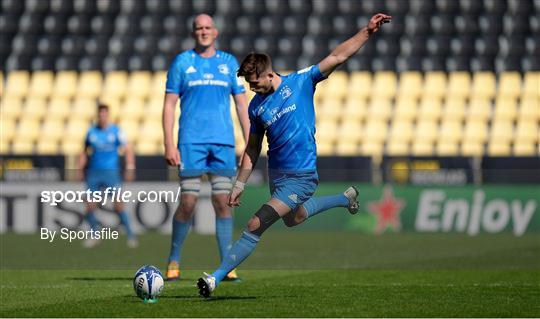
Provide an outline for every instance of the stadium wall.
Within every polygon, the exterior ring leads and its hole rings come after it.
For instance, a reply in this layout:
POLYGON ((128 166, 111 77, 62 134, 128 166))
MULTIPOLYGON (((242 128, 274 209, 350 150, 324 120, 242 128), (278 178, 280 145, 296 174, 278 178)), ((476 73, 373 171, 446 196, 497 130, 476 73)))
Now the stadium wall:
MULTIPOLYGON (((322 230, 343 230, 378 234, 398 232, 444 233, 449 232, 464 233, 472 236, 482 234, 510 233, 516 236, 540 232, 540 211, 539 207, 540 189, 535 185, 494 185, 453 187, 445 186, 432 186, 428 187, 396 185, 374 186, 366 184, 360 186, 361 211, 353 217, 340 208, 324 213, 292 230, 297 231, 322 230)), ((42 192, 48 190, 63 191, 84 190, 84 183, 0 183, 1 192, 0 199, 0 233, 37 233, 42 226, 53 230, 65 227, 72 229, 87 229, 83 218, 84 204, 80 202, 51 204, 42 201, 42 192)), ((136 232, 155 231, 163 233, 170 232, 170 220, 176 206, 175 202, 143 203, 132 198, 126 204, 126 211, 132 215, 133 227, 136 232)), ((235 224, 237 229, 243 228, 249 218, 269 196, 268 186, 251 186, 246 189, 242 206, 235 211, 235 224)), ((203 184, 194 224, 194 231, 201 234, 213 234, 215 225, 210 199, 210 188, 208 184, 203 184)), ((172 182, 137 182, 124 185, 122 191, 141 192, 177 191, 179 184, 172 182)), ((96 214, 104 227, 119 228, 118 219, 108 204, 96 214)), ((315 195, 322 195, 342 192, 349 184, 341 183, 322 183, 315 195)), ((279 223, 273 227, 283 231, 286 227, 279 223)))

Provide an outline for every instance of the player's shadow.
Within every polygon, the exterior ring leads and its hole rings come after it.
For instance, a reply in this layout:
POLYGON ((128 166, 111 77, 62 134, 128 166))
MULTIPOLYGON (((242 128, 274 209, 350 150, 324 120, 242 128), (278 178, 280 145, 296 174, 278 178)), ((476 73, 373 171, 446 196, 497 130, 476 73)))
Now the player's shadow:
POLYGON ((183 295, 177 295, 173 296, 160 296, 159 299, 187 299, 200 300, 205 302, 216 301, 237 300, 243 300, 258 299, 258 297, 252 296, 222 296, 212 297, 205 299, 204 299, 199 296, 187 295, 189 296, 183 295))
POLYGON ((130 277, 68 277, 67 280, 80 281, 126 281, 131 281, 134 279, 130 277))

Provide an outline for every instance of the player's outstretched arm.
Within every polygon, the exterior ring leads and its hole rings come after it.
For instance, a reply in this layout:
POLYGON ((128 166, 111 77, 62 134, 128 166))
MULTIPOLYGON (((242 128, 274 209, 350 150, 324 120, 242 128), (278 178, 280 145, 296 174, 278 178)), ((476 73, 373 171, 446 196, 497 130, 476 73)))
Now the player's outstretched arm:
POLYGON ((262 148, 263 135, 256 134, 250 133, 248 141, 244 153, 241 157, 242 162, 232 189, 229 195, 228 204, 231 207, 240 205, 240 198, 244 189, 245 184, 249 178, 253 169, 257 162, 262 148))
POLYGON ((175 115, 175 110, 179 97, 177 94, 171 93, 167 93, 165 97, 162 116, 162 125, 164 137, 165 159, 168 164, 172 166, 176 166, 180 164, 180 155, 178 150, 174 142, 173 134, 175 115))
POLYGON ((339 45, 325 58, 319 63, 319 67, 322 74, 326 77, 330 75, 337 67, 345 62, 363 46, 374 32, 377 32, 381 25, 391 21, 392 17, 386 14, 378 13, 371 18, 367 26, 363 28, 355 35, 339 45))

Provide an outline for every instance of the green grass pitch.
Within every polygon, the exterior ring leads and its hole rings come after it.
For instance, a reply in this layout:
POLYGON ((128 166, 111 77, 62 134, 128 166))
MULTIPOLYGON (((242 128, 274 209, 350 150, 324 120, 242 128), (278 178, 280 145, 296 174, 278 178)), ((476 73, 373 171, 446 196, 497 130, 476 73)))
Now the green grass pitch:
POLYGON ((277 230, 266 233, 256 251, 240 269, 243 283, 223 283, 212 298, 205 300, 198 297, 195 282, 201 272, 214 269, 217 264, 217 250, 214 236, 189 235, 183 253, 183 279, 173 283, 166 282, 163 294, 156 304, 144 304, 133 294, 132 277, 139 266, 152 263, 164 270, 169 242, 169 236, 152 234, 141 237, 141 248, 129 251, 122 240, 107 242, 91 250, 83 250, 79 243, 56 242, 52 244, 39 240, 39 235, 1 235, 1 317, 540 317, 540 237, 535 234, 517 238, 510 235, 486 235, 471 237, 455 234, 422 235, 418 234, 389 234, 381 236, 366 235, 350 232, 311 232, 277 230))

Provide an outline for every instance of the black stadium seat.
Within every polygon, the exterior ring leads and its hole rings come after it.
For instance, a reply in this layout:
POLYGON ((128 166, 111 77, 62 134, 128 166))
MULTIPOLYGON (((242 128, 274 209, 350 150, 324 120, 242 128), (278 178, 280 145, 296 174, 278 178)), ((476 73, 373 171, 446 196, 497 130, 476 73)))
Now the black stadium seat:
POLYGON ((540 0, 298 0, 6 0, 2 0, 0 15, 0 28, 3 40, 0 51, 4 71, 16 68, 65 70, 72 68, 82 70, 101 70, 114 68, 163 70, 173 57, 181 51, 192 48, 194 43, 190 35, 192 18, 198 13, 206 12, 212 15, 219 30, 218 48, 238 54, 240 59, 251 50, 267 52, 284 68, 294 69, 307 64, 309 60, 327 54, 338 44, 366 25, 371 15, 377 12, 387 12, 394 17, 392 23, 385 25, 344 68, 348 70, 384 70, 393 68, 399 72, 409 70, 467 70, 518 71, 533 70, 538 67, 540 23, 540 0), (125 61, 116 61, 121 56, 125 61))

